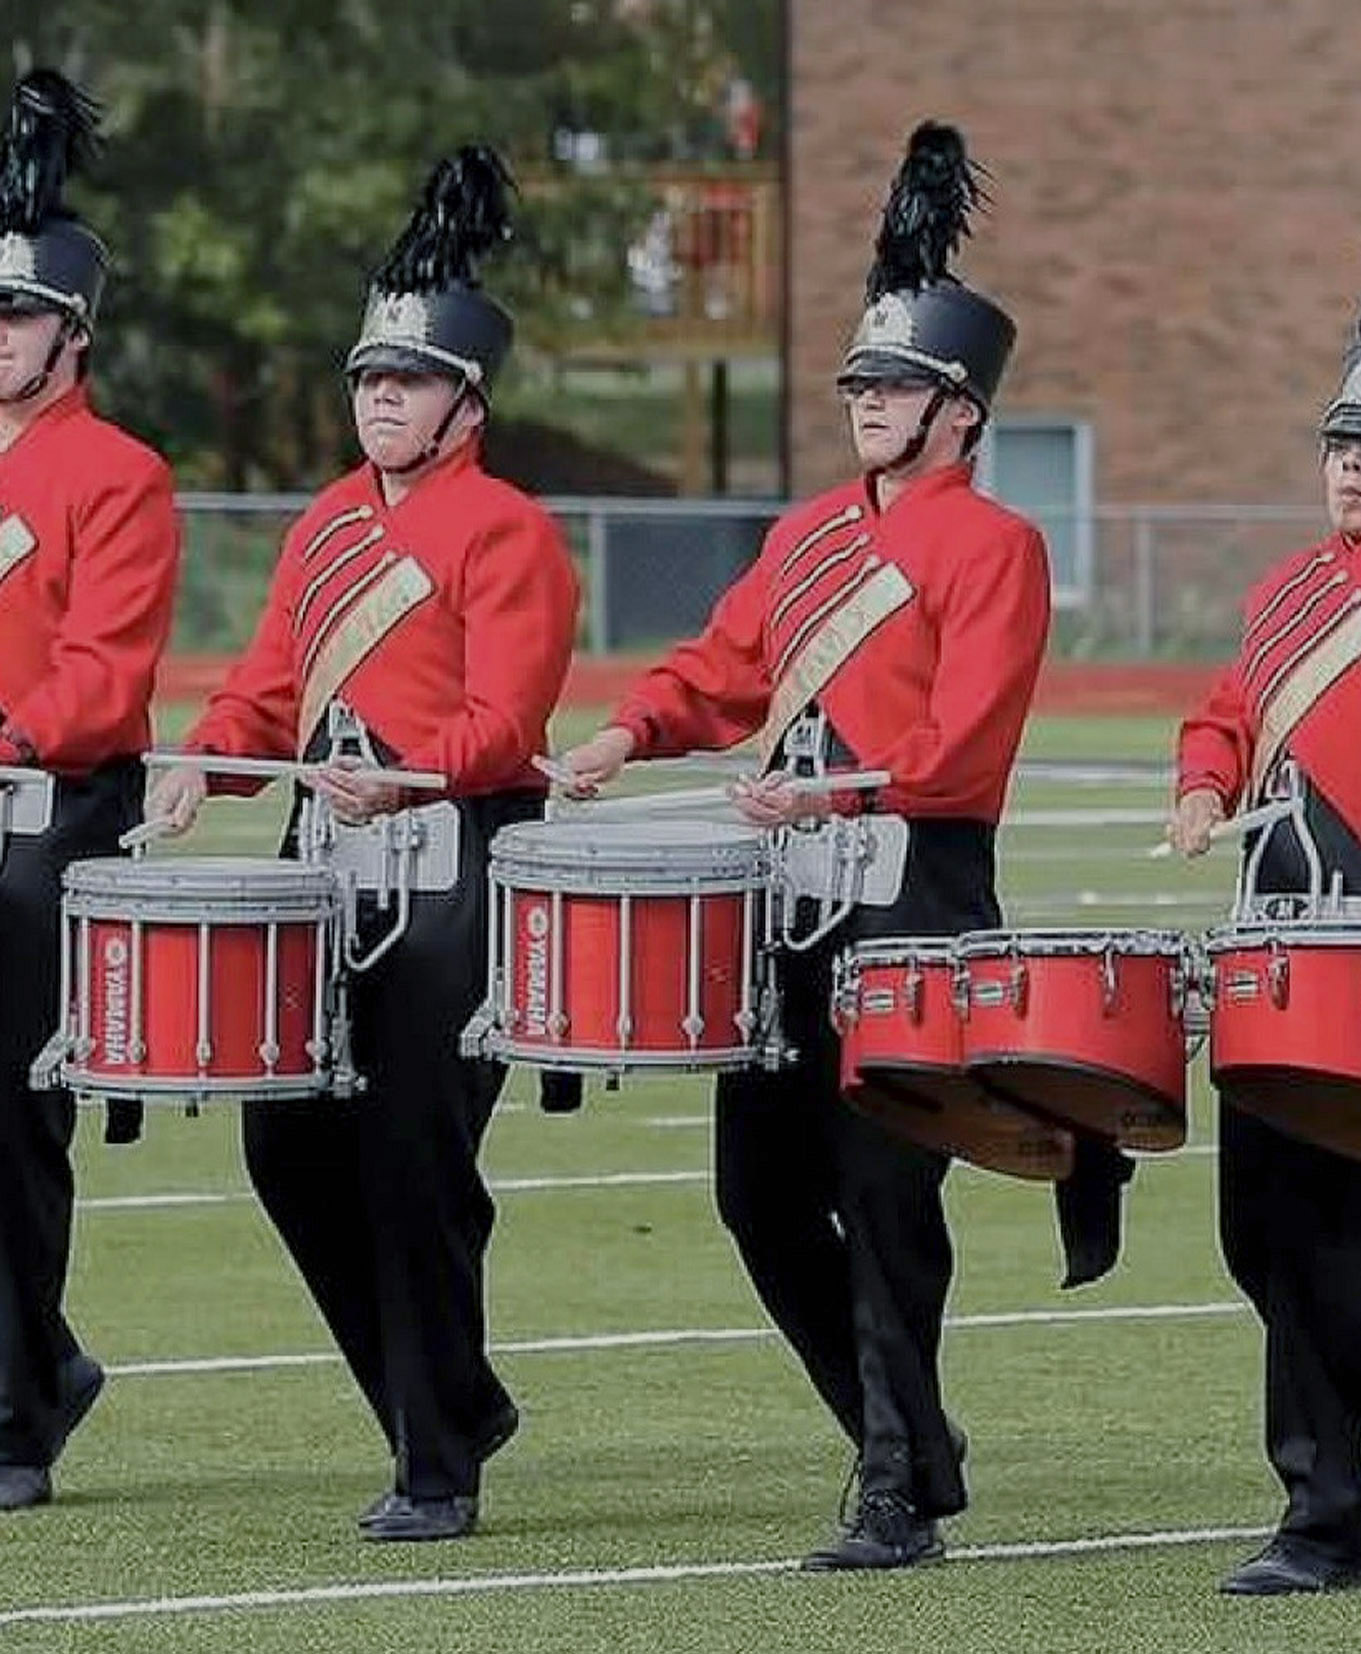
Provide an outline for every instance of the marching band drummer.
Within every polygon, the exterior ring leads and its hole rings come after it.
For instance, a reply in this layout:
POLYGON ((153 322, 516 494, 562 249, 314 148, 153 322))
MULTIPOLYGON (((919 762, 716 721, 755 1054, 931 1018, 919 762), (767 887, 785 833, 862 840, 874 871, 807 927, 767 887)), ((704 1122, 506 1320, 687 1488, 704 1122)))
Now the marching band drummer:
MULTIPOLYGON (((162 458, 92 411, 87 385, 94 323, 109 258, 102 241, 61 201, 65 178, 96 152, 98 105, 57 72, 39 67, 17 82, 0 148, 0 763, 56 773, 51 824, 37 836, 8 834, 0 855, 0 1424, 0 1510, 45 1504, 52 1496, 51 1465, 103 1386, 103 1370, 79 1347, 61 1309, 68 1260, 73 1192, 69 1152, 75 1115, 69 1090, 31 1090, 29 1067, 59 1019, 61 873, 76 858, 116 854, 119 837, 140 815, 154 669, 169 632, 180 547, 170 475, 162 458)), ((110 1136, 122 1129, 111 1112, 110 1136)))
MULTIPOLYGON (((864 314, 838 376, 861 476, 790 511, 772 529, 755 564, 720 600, 701 638, 681 645, 636 683, 609 726, 564 756, 585 796, 634 759, 731 746, 759 730, 761 759, 778 767, 816 739, 830 764, 891 771, 878 805, 911 821, 906 872, 892 907, 859 907, 826 944, 781 958, 785 1029, 800 1054, 792 1073, 740 1072, 717 1081, 716 1201, 760 1296, 861 1457, 858 1507, 840 1539, 806 1559, 810 1569, 901 1568, 942 1556, 938 1519, 964 1509, 963 1438, 943 1412, 937 1356, 953 1258, 941 1200, 947 1157, 910 1146, 839 1101, 837 1042, 829 1020, 831 954, 864 935, 949 934, 997 925, 993 837, 1047 637, 1050 574, 1040 531, 973 490, 971 461, 1015 336, 1009 316, 946 269, 982 188, 958 131, 928 121, 916 129, 885 209, 864 314)), ((1121 1161, 1093 1147, 1062 1196, 1072 1282, 1093 1278, 1111 1263, 1121 1161)), ((765 829, 794 824, 814 811, 776 772, 737 787, 734 799, 748 822, 765 829)))
MULTIPOLYGON (((1227 1576, 1220 1589, 1233 1595, 1272 1595, 1361 1585, 1361 1164, 1294 1138, 1242 1109, 1228 1088, 1220 1096, 1219 1225, 1225 1263, 1265 1324, 1265 1431, 1268 1456, 1286 1492, 1286 1512, 1267 1547, 1227 1576)), ((1191 856, 1206 851, 1214 826, 1268 783, 1279 761, 1289 756, 1303 779, 1306 819, 1327 876, 1340 872, 1346 893, 1361 893, 1361 774, 1355 754, 1361 710, 1361 319, 1349 340, 1341 386, 1320 424, 1322 486, 1332 532, 1321 542, 1284 559, 1248 594, 1241 652, 1179 734, 1176 808, 1168 832, 1175 848, 1191 856)), ((1256 885, 1263 891, 1304 891, 1310 886, 1302 852, 1293 835, 1277 829, 1264 848, 1256 885)))
MULTIPOLYGON (((487 1359, 482 1270, 494 1210, 475 1158, 506 1070, 458 1056, 458 1034, 486 988, 486 845, 500 825, 542 813, 544 784, 532 767, 571 657, 578 595, 572 562, 554 521, 528 497, 483 472, 479 455, 492 381, 512 341, 511 317, 477 284, 476 262, 509 234, 508 176, 494 151, 469 145, 434 169, 414 216, 374 277, 359 339, 345 363, 363 464, 325 489, 288 534, 253 643, 189 735, 189 748, 227 755, 328 758, 328 710, 342 700, 359 720, 378 763, 441 772, 458 807, 462 848, 458 883, 448 892, 416 893, 403 939, 352 986, 355 1062, 370 1084, 358 1102, 242 1104, 249 1174, 378 1420, 394 1457, 393 1486, 358 1519, 368 1540, 456 1539, 474 1529, 482 1464, 517 1429, 518 1412, 487 1359)), ((393 783, 357 776, 337 760, 315 782, 342 824, 358 825, 409 803, 393 783)), ((200 769, 175 767, 152 787, 147 814, 184 830, 208 790, 200 769)))

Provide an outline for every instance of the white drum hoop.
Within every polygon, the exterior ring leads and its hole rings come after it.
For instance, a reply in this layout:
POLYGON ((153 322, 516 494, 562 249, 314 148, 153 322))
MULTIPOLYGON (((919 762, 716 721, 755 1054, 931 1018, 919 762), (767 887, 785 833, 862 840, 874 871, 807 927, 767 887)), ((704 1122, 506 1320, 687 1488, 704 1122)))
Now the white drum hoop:
POLYGON ((1190 945, 1185 933, 1168 929, 1077 927, 1073 928, 1007 929, 967 932, 957 939, 958 956, 963 960, 999 957, 1062 957, 1085 956, 1100 957, 1112 952, 1123 957, 1163 957, 1181 959, 1187 955, 1190 945))
POLYGON ((491 841, 488 872, 492 882, 527 891, 655 896, 739 892, 760 887, 769 878, 769 856, 761 837, 754 831, 708 821, 649 821, 644 831, 634 822, 523 822, 502 828, 491 841))

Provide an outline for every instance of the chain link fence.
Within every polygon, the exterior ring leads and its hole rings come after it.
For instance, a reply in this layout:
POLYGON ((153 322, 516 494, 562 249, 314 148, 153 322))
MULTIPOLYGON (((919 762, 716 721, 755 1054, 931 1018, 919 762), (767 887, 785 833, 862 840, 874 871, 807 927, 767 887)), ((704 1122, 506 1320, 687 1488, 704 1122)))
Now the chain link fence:
MULTIPOLYGON (((1101 506, 1082 516, 1056 509, 1036 513, 1049 529, 1089 548, 1057 589, 1056 652, 1072 659, 1217 659, 1234 652, 1242 601, 1250 585, 1284 554, 1321 537, 1326 527, 1317 508, 1229 505, 1101 506)), ((557 497, 543 501, 563 524, 583 575, 582 650, 592 654, 648 649, 699 630, 719 593, 751 562, 782 505, 779 501, 557 497)), ((173 644, 177 654, 228 654, 238 651, 251 636, 286 527, 308 502, 304 494, 245 495, 181 494, 187 544, 173 644)))

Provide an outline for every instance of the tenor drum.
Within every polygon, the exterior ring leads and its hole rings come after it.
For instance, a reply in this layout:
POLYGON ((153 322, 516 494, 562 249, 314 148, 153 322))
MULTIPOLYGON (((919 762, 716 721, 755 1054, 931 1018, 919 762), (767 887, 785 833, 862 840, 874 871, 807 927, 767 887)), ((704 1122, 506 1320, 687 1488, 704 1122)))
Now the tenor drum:
POLYGON ((1205 946, 1211 963, 1210 1060, 1212 1078, 1232 1102, 1287 1133, 1351 1158, 1361 1158, 1361 931, 1352 924, 1281 921, 1224 926, 1208 933, 1205 946))
POLYGON ((464 1048, 536 1066, 574 1070, 725 1069, 769 1060, 774 1031, 764 981, 768 924, 768 866, 762 840, 751 830, 698 820, 635 821, 517 823, 497 832, 488 857, 491 900, 488 1002, 464 1036, 464 1048))
POLYGON ((945 1152, 992 1170, 1038 1180, 1063 1179, 1073 1170, 1073 1140, 1067 1130, 1028 1114, 992 1094, 964 1071, 959 965, 953 941, 936 938, 879 938, 858 943, 837 960, 832 1016, 841 1038, 841 1082, 847 1101, 911 1143, 945 1152))
POLYGON ((152 861, 109 858, 75 862, 64 872, 61 1080, 80 1092, 141 1097, 229 1095, 299 1097, 332 1089, 338 1058, 347 1058, 335 993, 339 904, 337 882, 327 869, 282 861, 240 858, 170 858, 152 861))
POLYGON ((1172 931, 1080 929, 978 932, 965 935, 958 943, 963 976, 963 1052, 965 1071, 1017 1105, 1068 1126, 1111 1139, 1120 1146, 1147 1151, 1174 1150, 1185 1142, 1186 1044, 1184 1012, 1191 962, 1184 937, 1172 931))

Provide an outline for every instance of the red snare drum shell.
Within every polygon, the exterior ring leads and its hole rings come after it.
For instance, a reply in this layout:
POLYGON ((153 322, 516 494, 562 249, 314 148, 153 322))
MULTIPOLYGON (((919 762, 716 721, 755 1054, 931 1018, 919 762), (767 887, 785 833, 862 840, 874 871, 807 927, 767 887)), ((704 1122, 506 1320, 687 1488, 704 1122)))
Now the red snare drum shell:
POLYGON ((962 1025, 954 996, 954 950, 949 942, 876 940, 858 945, 842 963, 849 976, 838 1001, 837 1022, 841 1037, 841 1081, 848 1102, 912 1145, 950 1154, 986 1169, 1027 1179, 1052 1180, 1068 1177, 1074 1164, 1071 1134, 992 1096, 962 1070, 962 1025))
POLYGON ((1106 1137, 1121 1146, 1146 1151, 1167 1151, 1185 1142, 1186 1046, 1176 978, 1183 969, 1180 940, 1167 933, 1016 931, 972 934, 961 939, 960 950, 968 977, 968 1008, 963 1031, 965 1069, 1008 1100, 1067 1126, 1106 1137))
POLYGON ((485 1049, 504 1060, 570 1069, 715 1068, 751 1065, 760 1055, 756 1033, 760 956, 768 872, 765 848, 753 830, 698 819, 521 822, 500 830, 492 843, 489 869, 493 911, 489 998, 491 1021, 485 1049))
POLYGON ((64 1080, 77 1090, 148 1097, 216 1093, 302 1097, 327 1089, 331 1081, 330 965, 339 895, 333 875, 318 866, 254 858, 172 857, 154 860, 103 858, 74 862, 64 872, 63 916, 66 988, 64 1080))
MULTIPOLYGON (((131 1051, 128 1021, 133 932, 130 922, 104 919, 91 922, 90 1036, 95 1044, 82 1065, 92 1079, 121 1080, 134 1075, 175 1078, 253 1079, 267 1072, 261 1049, 266 1030, 264 1006, 267 976, 266 932, 261 925, 218 923, 209 928, 208 1012, 209 1056, 201 1062, 197 1050, 200 1023, 199 924, 146 922, 141 929, 143 1056, 131 1051)), ((278 1056, 271 1071, 278 1075, 304 1075, 316 1066, 308 1047, 313 1029, 316 930, 313 924, 282 924, 277 927, 276 1004, 278 1056)))
POLYGON ((742 1042, 737 1020, 742 1004, 742 956, 743 896, 732 894, 698 896, 697 1004, 700 1022, 692 1038, 685 1028, 690 1006, 691 899, 665 895, 630 897, 627 980, 627 1028, 621 1030, 624 909, 618 899, 604 899, 581 893, 564 893, 559 904, 561 931, 555 943, 561 950, 560 1029, 550 1027, 550 979, 555 941, 553 903, 545 892, 510 893, 515 942, 512 1002, 518 1011, 514 1031, 516 1045, 530 1050, 628 1051, 641 1054, 709 1052, 733 1048, 742 1042))
POLYGON ((1361 930, 1296 923, 1272 927, 1227 927, 1210 933, 1207 944, 1214 971, 1210 1026, 1210 1076, 1232 1103, 1295 1137, 1354 1159, 1361 1155, 1361 930))

